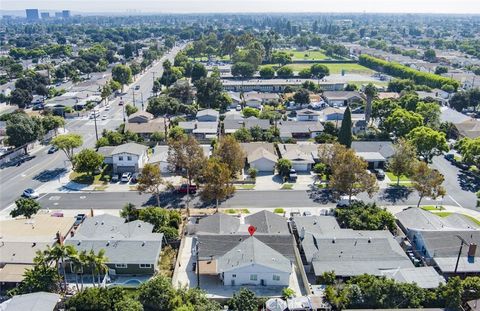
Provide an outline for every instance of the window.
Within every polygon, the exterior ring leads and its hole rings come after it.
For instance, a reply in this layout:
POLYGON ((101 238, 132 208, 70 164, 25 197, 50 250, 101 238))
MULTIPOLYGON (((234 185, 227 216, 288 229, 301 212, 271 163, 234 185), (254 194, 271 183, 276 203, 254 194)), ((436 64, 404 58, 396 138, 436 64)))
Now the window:
POLYGON ((127 268, 127 264, 115 264, 115 268, 127 268))
POLYGON ((139 267, 142 268, 150 268, 153 266, 150 264, 139 264, 139 267))
POLYGON ((273 281, 280 281, 280 276, 275 274, 273 274, 273 281))
POLYGON ((250 276, 250 280, 253 281, 257 281, 257 275, 255 274, 251 274, 250 276))
POLYGON ((123 156, 119 156, 119 161, 123 161, 123 156))
POLYGON ((127 156, 127 160, 130 161, 132 160, 132 157, 131 156, 127 156))
POLYGON ((232 274, 232 278, 236 278, 236 274, 232 274))

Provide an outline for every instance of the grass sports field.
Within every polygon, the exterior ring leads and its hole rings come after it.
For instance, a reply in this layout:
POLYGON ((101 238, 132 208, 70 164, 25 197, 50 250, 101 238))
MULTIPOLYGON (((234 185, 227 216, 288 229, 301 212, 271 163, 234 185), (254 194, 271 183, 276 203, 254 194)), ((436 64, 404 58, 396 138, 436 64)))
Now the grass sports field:
MULTIPOLYGON (((370 69, 355 63, 339 63, 327 64, 323 63, 322 65, 324 65, 328 67, 330 71, 330 74, 340 74, 344 69, 348 75, 348 73, 368 74, 372 74, 375 72, 370 69)), ((314 64, 303 64, 296 63, 292 64, 285 65, 291 68, 294 72, 298 72, 305 68, 309 68, 314 64)), ((263 65, 266 66, 273 66, 271 65, 263 65)))
POLYGON ((293 60, 323 60, 329 58, 322 52, 324 51, 316 50, 299 51, 293 50, 279 50, 277 51, 285 52, 290 55, 291 55, 293 60))

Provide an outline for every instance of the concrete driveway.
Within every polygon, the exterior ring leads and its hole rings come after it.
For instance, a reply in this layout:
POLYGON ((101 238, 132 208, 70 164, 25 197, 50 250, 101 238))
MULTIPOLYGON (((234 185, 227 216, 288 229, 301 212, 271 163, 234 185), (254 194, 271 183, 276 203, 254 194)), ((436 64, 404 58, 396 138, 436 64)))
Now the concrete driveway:
POLYGON ((259 173, 256 178, 255 189, 256 190, 278 190, 281 188, 282 184, 282 177, 278 175, 274 175, 271 173, 259 173))

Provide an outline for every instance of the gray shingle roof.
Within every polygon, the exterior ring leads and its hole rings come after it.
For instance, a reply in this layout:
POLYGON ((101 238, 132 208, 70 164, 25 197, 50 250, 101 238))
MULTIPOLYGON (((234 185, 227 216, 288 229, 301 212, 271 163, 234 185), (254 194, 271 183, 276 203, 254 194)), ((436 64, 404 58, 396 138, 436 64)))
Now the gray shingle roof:
POLYGON ((402 283, 416 283, 419 287, 427 289, 437 288, 440 283, 445 283, 445 279, 431 266, 426 267, 404 268, 392 270, 384 271, 383 275, 393 279, 397 282, 402 283))
POLYGON ((159 233, 152 233, 153 225, 139 220, 126 223, 123 218, 107 214, 87 218, 80 226, 74 236, 66 239, 65 244, 74 246, 79 250, 93 250, 96 252, 104 248, 109 263, 148 263, 155 264, 161 251, 163 234, 159 233))
POLYGON ((200 219, 198 224, 196 226, 195 231, 198 233, 206 233, 227 234, 236 233, 240 225, 240 221, 238 218, 222 213, 216 213, 216 214, 200 219))
POLYGON ((5 311, 53 311, 57 304, 60 299, 60 295, 59 294, 43 292, 38 292, 27 294, 14 296, 10 299, 0 304, 0 310, 5 311))
POLYGON ((219 112, 213 109, 205 109, 197 112, 196 116, 197 118, 203 116, 213 116, 217 118, 219 117, 219 112))
POLYGON ((135 143, 128 143, 117 146, 112 152, 112 155, 122 153, 127 153, 137 155, 142 155, 148 148, 147 146, 135 143))
POLYGON ((241 242, 233 248, 217 259, 217 272, 223 272, 256 264, 275 270, 288 273, 291 272, 291 264, 290 260, 255 237, 252 236, 241 242))
POLYGON ((265 210, 256 213, 252 215, 245 217, 245 223, 249 225, 253 225, 256 229, 256 233, 283 234, 290 234, 286 219, 285 217, 276 214, 265 210))
POLYGON ((387 158, 391 157, 394 153, 395 152, 392 143, 388 141, 353 141, 352 144, 351 148, 357 152, 376 152, 380 153, 383 157, 387 158))
POLYGON ((459 230, 480 229, 475 223, 463 215, 454 213, 446 217, 440 217, 430 212, 414 207, 403 210, 395 215, 402 226, 407 230, 415 229, 428 230, 450 230, 455 229, 459 230))

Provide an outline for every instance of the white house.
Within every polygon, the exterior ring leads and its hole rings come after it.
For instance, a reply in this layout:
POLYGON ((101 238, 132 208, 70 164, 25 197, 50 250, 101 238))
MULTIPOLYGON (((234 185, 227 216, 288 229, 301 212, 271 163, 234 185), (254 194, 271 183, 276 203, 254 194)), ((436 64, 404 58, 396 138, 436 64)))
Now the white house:
POLYGON ((253 236, 243 241, 219 258, 217 260, 217 273, 219 273, 224 285, 229 286, 253 285, 272 286, 288 286, 292 267, 290 260, 285 257, 280 253, 259 240, 253 236))
POLYGON ((147 146, 135 143, 128 143, 117 146, 111 153, 113 168, 113 173, 116 174, 127 172, 135 173, 140 171, 147 162, 148 160, 147 146))
POLYGON ((153 153, 149 160, 149 164, 150 163, 158 165, 162 173, 168 173, 169 171, 168 155, 169 147, 167 146, 157 146, 153 149, 153 153))
POLYGON ((245 154, 247 163, 249 167, 257 169, 260 172, 268 172, 273 173, 275 170, 275 166, 277 162, 278 158, 275 151, 275 147, 273 143, 259 142, 253 142, 249 143, 241 143, 241 146, 245 154))
POLYGON ((309 109, 301 109, 303 110, 299 110, 296 112, 298 121, 319 121, 320 113, 316 111, 309 109))

